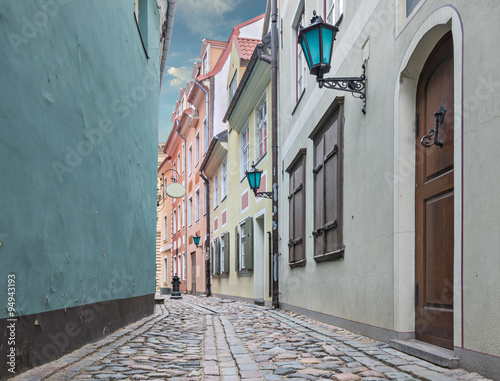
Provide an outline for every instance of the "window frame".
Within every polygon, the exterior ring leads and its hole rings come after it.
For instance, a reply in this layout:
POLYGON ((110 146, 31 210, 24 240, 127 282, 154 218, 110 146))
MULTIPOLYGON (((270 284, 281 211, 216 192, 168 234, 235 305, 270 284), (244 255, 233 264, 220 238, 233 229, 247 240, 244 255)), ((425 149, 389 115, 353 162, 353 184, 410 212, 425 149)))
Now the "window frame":
POLYGON ((238 254, 239 256, 238 260, 239 266, 239 271, 243 271, 246 269, 245 266, 245 253, 246 233, 245 235, 246 227, 246 220, 239 224, 239 250, 238 254))
POLYGON ((200 190, 198 187, 195 192, 195 221, 196 223, 199 222, 200 218, 200 190))
POLYGON ((199 167, 198 166, 200 162, 200 135, 199 130, 195 136, 195 167, 199 167))
POLYGON ((193 148, 191 143, 188 149, 188 155, 187 159, 188 165, 188 172, 189 176, 192 176, 193 172, 193 148))
POLYGON ((214 196, 213 200, 214 206, 214 210, 217 209, 217 208, 219 204, 219 175, 218 170, 214 175, 214 196))
POLYGON ((163 221, 163 225, 164 237, 163 241, 166 242, 168 241, 167 237, 168 223, 168 215, 166 214, 164 214, 163 221))
POLYGON ((340 25, 343 19, 345 8, 345 0, 323 0, 324 14, 324 20, 328 23, 336 26, 340 25), (330 20, 330 15, 332 17, 330 20))
POLYGON ((306 90, 307 66, 303 50, 298 41, 298 37, 301 24, 304 28, 306 26, 305 11, 305 7, 303 4, 298 13, 298 15, 296 23, 293 27, 295 38, 295 50, 294 54, 295 56, 292 62, 295 62, 295 101, 297 104, 306 90))
POLYGON ((256 136, 255 143, 255 157, 257 162, 263 158, 267 154, 268 148, 268 112, 267 95, 267 91, 265 91, 261 99, 258 103, 254 110, 255 132, 256 136), (261 116, 261 109, 265 106, 265 114, 261 116), (265 131, 265 137, 262 136, 262 131, 265 131), (260 150, 262 145, 262 151, 260 150))
POLYGON ((316 262, 335 260, 343 258, 345 249, 343 239, 343 127, 344 113, 343 109, 344 101, 342 97, 337 97, 309 137, 313 142, 313 167, 312 171, 313 183, 313 193, 312 197, 314 201, 313 212, 313 257, 316 262), (336 202, 335 206, 337 212, 334 220, 326 221, 331 215, 327 207, 328 203, 336 202), (331 137, 332 132, 331 128, 336 128, 336 138, 334 147, 326 147, 326 139, 331 137), (334 181, 337 186, 333 191, 327 189, 327 184, 334 181), (336 158, 336 166, 330 163, 336 158), (337 177, 329 171, 336 171, 337 177), (319 193, 324 197, 320 201, 319 193), (321 162, 317 159, 321 155, 321 162), (322 189, 316 189, 322 185, 322 189), (323 251, 319 251, 322 247, 323 251))
POLYGON ((240 133, 240 178, 242 182, 246 177, 245 171, 248 171, 250 167, 249 165, 250 159, 250 124, 248 120, 243 128, 240 133), (249 156, 246 160, 245 155, 249 156))
POLYGON ((236 70, 230 82, 229 83, 228 87, 229 101, 231 101, 234 96, 235 93, 237 88, 237 70, 236 70))
POLYGON ((226 157, 221 164, 221 194, 220 199, 221 197, 221 203, 227 196, 227 189, 228 185, 227 180, 228 180, 227 161, 227 157, 226 157))
POLYGON ((192 216, 193 208, 193 200, 192 196, 190 196, 188 202, 188 208, 187 212, 188 216, 188 225, 190 228, 193 224, 193 214, 192 216))

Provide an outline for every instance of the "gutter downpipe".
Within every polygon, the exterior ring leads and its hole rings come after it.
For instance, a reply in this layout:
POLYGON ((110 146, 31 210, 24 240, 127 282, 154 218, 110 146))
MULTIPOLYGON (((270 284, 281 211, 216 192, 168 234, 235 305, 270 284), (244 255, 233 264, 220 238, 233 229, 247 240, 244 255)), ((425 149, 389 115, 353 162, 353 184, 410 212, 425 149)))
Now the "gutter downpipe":
POLYGON ((272 190, 273 194, 272 205, 272 221, 273 263, 273 285, 272 306, 277 309, 280 307, 279 300, 279 270, 278 266, 279 252, 279 232, 278 227, 279 225, 278 210, 279 205, 278 200, 278 182, 279 178, 278 171, 278 129, 277 106, 278 97, 277 82, 277 40, 278 36, 277 31, 277 27, 278 11, 277 0, 271 0, 271 95, 272 121, 271 125, 272 133, 272 190))
MULTIPOLYGON (((185 262, 184 264, 187 270, 187 256, 188 234, 188 230, 187 209, 188 205, 187 200, 187 179, 186 156, 186 138, 180 134, 178 130, 176 130, 176 134, 183 139, 184 143, 183 158, 184 182, 184 186, 186 190, 184 197, 184 207, 185 239, 184 252, 185 262)), ((184 285, 185 289, 184 292, 187 293, 187 284, 184 285)), ((186 274, 182 274, 187 278, 186 274)), ((184 265, 182 270, 184 271, 184 265)))
MULTIPOLYGON (((208 245, 206 251, 206 296, 211 296, 210 268, 210 209, 209 205, 210 197, 210 190, 209 181, 207 177, 200 171, 200 176, 204 181, 207 185, 207 193, 205 196, 205 202, 207 206, 207 224, 206 222, 207 229, 206 236, 208 241, 208 245)), ((205 93, 206 105, 206 110, 205 117, 207 121, 207 125, 209 126, 209 95, 208 91, 204 88, 198 80, 195 80, 195 84, 205 93)), ((203 131, 204 134, 207 131, 203 131)), ((204 136, 204 141, 206 138, 204 136)))
POLYGON ((207 206, 207 225, 206 223, 207 229, 206 236, 208 243, 206 250, 206 297, 211 296, 211 288, 210 273, 211 275, 210 266, 210 209, 209 205, 210 195, 210 190, 209 181, 207 177, 203 173, 200 169, 200 176, 204 181, 207 186, 207 191, 205 197, 205 202, 207 206))
POLYGON ((176 0, 168 0, 167 6, 167 10, 165 24, 165 28, 162 33, 164 38, 161 63, 160 66, 160 90, 161 88, 162 82, 170 45, 174 19, 176 4, 176 0))

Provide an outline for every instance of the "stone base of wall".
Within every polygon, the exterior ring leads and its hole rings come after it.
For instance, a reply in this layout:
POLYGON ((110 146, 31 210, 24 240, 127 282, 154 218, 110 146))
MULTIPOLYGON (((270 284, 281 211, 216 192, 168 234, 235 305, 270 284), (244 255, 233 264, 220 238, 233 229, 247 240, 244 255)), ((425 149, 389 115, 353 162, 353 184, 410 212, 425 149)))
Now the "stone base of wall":
POLYGON ((81 306, 16 317, 15 321, 8 319, 0 319, 0 328, 1 339, 0 348, 0 356, 3 360, 0 364, 0 379, 8 378, 13 375, 9 370, 10 366, 6 360, 11 348, 15 348, 15 375, 32 368, 39 366, 67 354, 84 345, 98 340, 117 330, 146 316, 151 315, 154 311, 154 294, 137 297, 107 301, 81 306), (10 327, 15 327, 14 345, 9 345, 10 327))

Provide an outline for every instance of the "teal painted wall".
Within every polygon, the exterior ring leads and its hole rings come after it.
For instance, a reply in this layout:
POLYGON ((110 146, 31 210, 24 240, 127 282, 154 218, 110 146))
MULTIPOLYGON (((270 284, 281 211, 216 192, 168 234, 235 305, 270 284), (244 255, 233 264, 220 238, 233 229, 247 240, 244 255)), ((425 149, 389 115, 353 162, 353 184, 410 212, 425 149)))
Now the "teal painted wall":
POLYGON ((9 274, 16 274, 15 307, 19 316, 110 300, 153 294, 155 290, 156 184, 160 43, 159 11, 155 0, 148 0, 148 59, 144 51, 135 21, 133 0, 22 0, 3 1, 0 10, 0 119, 0 283, 0 318, 7 317, 7 280, 9 274))

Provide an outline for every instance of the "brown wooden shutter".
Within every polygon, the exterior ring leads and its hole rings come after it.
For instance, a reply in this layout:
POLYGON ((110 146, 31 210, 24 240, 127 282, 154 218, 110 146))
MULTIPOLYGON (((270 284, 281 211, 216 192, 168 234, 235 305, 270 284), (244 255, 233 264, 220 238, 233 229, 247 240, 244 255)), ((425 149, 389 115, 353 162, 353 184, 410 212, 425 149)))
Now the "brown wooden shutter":
POLYGON ((340 188, 339 167, 339 130, 338 132, 339 122, 337 117, 325 133, 324 138, 325 147, 324 158, 324 201, 325 211, 324 215, 323 228, 325 244, 325 248, 323 253, 329 253, 338 250, 342 248, 342 244, 339 239, 338 235, 339 215, 340 188))
POLYGON ((324 237, 323 233, 324 217, 324 211, 325 207, 324 202, 324 170, 323 166, 324 148, 324 139, 322 135, 316 143, 314 153, 314 166, 313 170, 314 180, 314 228, 313 232, 314 242, 314 255, 316 256, 324 253, 324 237))
POLYGON ((294 234, 295 228, 294 229, 295 219, 294 196, 294 182, 295 172, 290 173, 289 188, 289 193, 288 197, 289 203, 289 239, 288 243, 289 253, 289 261, 290 263, 295 261, 294 249, 294 245, 293 243, 295 238, 294 234))
POLYGON ((305 219, 305 208, 304 165, 303 166, 304 161, 302 161, 297 167, 294 172, 294 197, 293 195, 294 223, 293 243, 294 251, 294 260, 299 261, 305 259, 305 219))
POLYGON ((245 221, 245 270, 253 270, 253 259, 254 255, 253 250, 253 222, 252 217, 248 217, 245 221))
POLYGON ((230 253, 229 247, 230 241, 229 236, 229 232, 227 232, 223 235, 224 245, 224 254, 223 252, 224 258, 224 268, 223 270, 225 274, 229 274, 229 266, 230 258, 229 251, 230 253))
POLYGON ((235 270, 237 273, 240 269, 239 268, 239 228, 238 224, 235 228, 235 247, 234 251, 235 255, 235 270))

